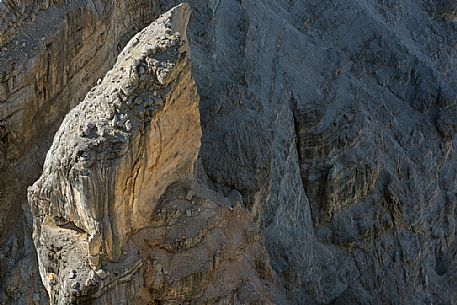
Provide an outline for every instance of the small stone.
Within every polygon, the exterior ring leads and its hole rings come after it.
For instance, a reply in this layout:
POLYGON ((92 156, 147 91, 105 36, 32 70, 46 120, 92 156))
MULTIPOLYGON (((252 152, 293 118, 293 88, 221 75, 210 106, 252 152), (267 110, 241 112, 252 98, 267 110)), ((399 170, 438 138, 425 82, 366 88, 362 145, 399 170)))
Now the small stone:
POLYGON ((189 201, 191 201, 194 196, 196 195, 196 191, 195 189, 191 189, 186 195, 186 199, 189 201))
POLYGON ((189 209, 186 210, 186 215, 187 217, 191 217, 192 215, 192 211, 189 209))
POLYGON ((102 83, 102 79, 99 78, 97 81, 97 85, 100 85, 102 83))
POLYGON ((24 41, 21 45, 23 46, 21 47, 25 47, 26 45, 26 43, 24 41))
POLYGON ((100 269, 99 268, 96 272, 97 276, 101 279, 103 280, 107 278, 108 275, 107 274, 104 270, 100 269))

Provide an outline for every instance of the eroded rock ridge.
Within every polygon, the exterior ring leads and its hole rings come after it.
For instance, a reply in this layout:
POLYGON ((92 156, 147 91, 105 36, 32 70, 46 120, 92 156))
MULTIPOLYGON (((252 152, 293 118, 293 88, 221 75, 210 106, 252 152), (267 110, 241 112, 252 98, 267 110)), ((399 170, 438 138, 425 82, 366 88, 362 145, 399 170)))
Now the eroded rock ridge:
POLYGON ((198 93, 192 77, 186 29, 190 13, 189 7, 183 3, 166 13, 135 36, 120 54, 113 68, 65 118, 47 155, 42 176, 28 191, 34 219, 34 242, 38 252, 40 273, 52 304, 167 304, 218 304, 238 302, 245 304, 269 304, 273 276, 268 257, 260 235, 236 192, 227 197, 208 188, 203 167, 197 176, 196 167, 201 135, 198 93))

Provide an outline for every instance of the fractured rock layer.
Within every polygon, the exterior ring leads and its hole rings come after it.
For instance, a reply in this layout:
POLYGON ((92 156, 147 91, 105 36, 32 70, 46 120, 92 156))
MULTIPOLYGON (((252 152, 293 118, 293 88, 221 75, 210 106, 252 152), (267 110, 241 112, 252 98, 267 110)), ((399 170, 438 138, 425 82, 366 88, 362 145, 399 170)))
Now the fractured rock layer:
MULTIPOLYGON (((452 304, 457 303, 456 174, 455 136, 456 132, 457 39, 456 2, 451 0, 398 1, 386 0, 301 0, 225 1, 189 0, 194 11, 189 28, 193 65, 193 75, 199 88, 202 131, 201 160, 209 177, 210 187, 228 194, 232 188, 238 190, 265 240, 274 271, 287 299, 283 304, 452 304)), ((3 1, 2 12, 17 26, 13 32, 3 23, 0 28, 5 44, 1 49, 0 62, 11 62, 2 77, 0 112, 0 139, 0 225, 1 229, 0 272, 5 284, 0 284, 0 303, 10 304, 43 301, 30 293, 38 288, 30 278, 35 269, 26 267, 33 262, 33 252, 23 225, 20 206, 25 200, 25 190, 40 174, 43 158, 62 119, 108 68, 106 48, 115 55, 121 34, 133 30, 132 22, 174 5, 180 1, 87 1, 89 9, 76 9, 85 2, 72 0, 60 5, 50 1, 3 1), (46 37, 40 48, 26 38, 41 27, 60 34, 46 37), (28 16, 35 6, 46 2, 52 5, 40 8, 35 21, 38 25, 46 17, 46 27, 37 26, 28 16), (103 46, 83 67, 77 64, 95 45, 103 46), (107 35, 98 42, 98 29, 115 35, 107 35), (25 55, 33 52, 37 60, 29 61, 25 55), (85 31, 95 28, 93 36, 85 31)))
POLYGON ((196 79, 201 97, 202 137, 201 158, 211 180, 223 187, 233 187, 240 191, 262 229, 273 268, 278 274, 291 304, 455 304, 457 299, 456 179, 455 120, 456 116, 457 44, 456 2, 447 0, 408 1, 370 0, 212 1, 190 0, 195 10, 190 29, 196 79))
POLYGON ((190 12, 186 5, 180 5, 165 14, 134 37, 120 54, 114 67, 87 95, 85 99, 67 115, 55 137, 46 159, 42 176, 28 191, 34 219, 34 241, 38 252, 40 273, 50 297, 51 304, 71 304, 85 302, 89 304, 181 304, 186 301, 195 304, 214 304, 237 301, 243 304, 270 304, 268 289, 272 289, 272 273, 268 257, 249 215, 235 195, 226 198, 208 189, 203 181, 198 182, 194 175, 201 135, 198 97, 195 83, 192 78, 186 32, 190 12))
POLYGON ((46 304, 45 292, 39 280, 35 253, 31 240, 31 219, 25 191, 41 174, 43 162, 54 135, 66 114, 83 99, 87 92, 113 65, 117 55, 132 36, 157 16, 157 9, 154 1, 106 1, 102 0, 76 1, 1 1, 0 38, 2 42, 0 50, 0 207, 4 211, 0 215, 0 298, 0 304, 46 304))

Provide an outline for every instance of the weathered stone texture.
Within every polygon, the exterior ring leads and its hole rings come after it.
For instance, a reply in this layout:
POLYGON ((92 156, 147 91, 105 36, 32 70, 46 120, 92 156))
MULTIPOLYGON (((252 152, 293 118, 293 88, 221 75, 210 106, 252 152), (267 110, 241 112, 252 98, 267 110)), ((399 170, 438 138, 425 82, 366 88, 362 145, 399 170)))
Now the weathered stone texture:
MULTIPOLYGON (((287 0, 269 1, 189 0, 193 12, 188 31, 193 63, 192 70, 199 91, 202 135, 200 158, 207 173, 210 188, 227 195, 234 189, 238 191, 265 241, 275 278, 284 297, 279 304, 457 304, 456 173, 455 135, 456 131, 457 41, 456 2, 451 0, 392 1, 388 0, 287 0)), ((7 88, 33 75, 48 75, 47 65, 41 64, 30 73, 22 73, 19 67, 33 67, 23 58, 34 49, 17 30, 17 45, 13 39, 16 35, 0 27, 8 49, 0 54, 1 63, 10 58, 18 68, 8 68, 7 79, 0 88, 1 102, 14 95, 13 103, 0 102, 1 115, 8 113, 12 125, 2 123, 0 129, 2 176, 1 180, 2 216, 2 236, 10 236, 20 214, 26 187, 38 177, 43 156, 51 144, 49 135, 55 132, 63 117, 109 67, 91 68, 96 64, 75 65, 72 71, 81 71, 87 78, 76 78, 70 92, 79 92, 78 97, 58 94, 59 98, 34 99, 35 87, 53 91, 66 77, 60 64, 50 65, 54 81, 37 86, 19 86, 21 94, 11 95, 7 88)), ((17 238, 8 238, 2 251, 2 274, 18 265, 11 257, 31 257, 17 238)), ((95 41, 87 38, 63 49, 58 46, 69 44, 68 33, 45 38, 53 53, 69 54, 66 62, 81 55, 70 53, 95 41)), ((110 1, 97 1, 93 11, 112 20, 113 28, 134 29, 123 25, 110 1)), ((83 2, 70 0, 63 6, 51 6, 37 14, 37 23, 41 16, 64 16, 57 14, 83 2)), ((152 9, 163 12, 180 1, 149 1, 152 9)), ((126 5, 123 12, 145 12, 136 1, 114 1, 126 5)), ((116 46, 119 36, 113 40, 103 38, 103 47, 116 46)), ((10 296, 17 296, 19 288, 1 288, 10 296)), ((31 62, 47 62, 44 48, 36 50, 44 59, 31 62)), ((24 20, 18 30, 27 29, 28 20, 24 20)), ((90 18, 86 22, 98 29, 103 23, 91 23, 90 18)), ((48 17, 49 26, 61 24, 48 17)), ((16 234, 23 236, 22 224, 16 234)), ((175 291, 170 285, 163 291, 175 291)))
POLYGON ((237 302, 243 304, 272 304, 273 278, 268 255, 262 243, 262 239, 248 212, 241 204, 242 197, 233 193, 227 198, 209 189, 205 182, 203 168, 197 180, 195 168, 200 147, 201 132, 197 88, 192 78, 186 31, 190 11, 187 5, 180 5, 166 13, 134 37, 119 56, 113 68, 65 118, 47 155, 42 176, 28 191, 34 222, 34 241, 38 254, 41 277, 50 297, 51 304, 78 304, 85 302, 92 304, 221 304, 237 302))
POLYGON ((211 180, 220 186, 239 190, 263 232, 273 268, 279 277, 292 304, 456 304, 455 175, 455 88, 457 79, 455 1, 197 1, 190 1, 195 12, 189 29, 194 61, 194 73, 201 97, 202 141, 201 158, 211 180))
POLYGON ((52 138, 65 115, 84 98, 87 92, 95 83, 113 64, 117 55, 132 35, 158 15, 154 1, 139 1, 135 4, 128 1, 19 1, 3 1, 0 5, 1 10, 8 8, 2 14, 3 19, 23 20, 30 11, 36 11, 34 19, 18 23, 16 27, 0 27, 6 30, 1 39, 5 42, 0 47, 0 186, 0 207, 4 212, 0 213, 0 251, 2 256, 0 260, 0 303, 9 304, 15 302, 26 304, 34 299, 36 304, 46 304, 38 278, 31 245, 31 220, 26 203, 25 189, 40 176, 45 155, 52 142, 52 138))

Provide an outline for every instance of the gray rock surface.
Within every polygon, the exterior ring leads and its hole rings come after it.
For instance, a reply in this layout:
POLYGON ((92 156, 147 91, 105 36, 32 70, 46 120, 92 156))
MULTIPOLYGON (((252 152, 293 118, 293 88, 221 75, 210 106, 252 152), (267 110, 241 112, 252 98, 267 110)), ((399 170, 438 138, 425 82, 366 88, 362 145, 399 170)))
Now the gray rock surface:
POLYGON ((198 94, 196 84, 192 78, 186 31, 190 10, 187 5, 182 4, 167 12, 132 38, 118 58, 113 68, 65 118, 47 155, 42 176, 29 190, 29 199, 32 209, 34 228, 34 242, 37 249, 40 275, 53 305, 88 304, 111 304, 223 304, 237 302, 243 304, 270 304, 274 289, 272 273, 267 253, 247 209, 243 208, 239 202, 234 208, 223 203, 232 199, 210 190, 204 181, 204 170, 200 169, 197 179, 196 168, 201 136, 198 94), (193 188, 194 194, 190 200, 186 196, 193 188))
POLYGON ((40 176, 45 156, 52 142, 53 137, 66 114, 82 100, 90 88, 112 67, 117 55, 132 36, 158 16, 158 10, 152 1, 55 1, 0 1, 0 36, 1 44, 0 55, 0 210, 0 304, 47 304, 46 294, 40 282, 31 235, 32 220, 25 190, 40 176), (34 11, 36 18, 29 20, 27 15, 34 11))
POLYGON ((218 185, 239 190, 264 234, 274 270, 278 273, 288 298, 292 304, 451 304, 457 303, 455 219, 455 159, 456 45, 455 1, 190 1, 194 11, 190 29, 194 63, 194 74, 200 91, 203 136, 201 157, 211 180, 218 185))
MULTIPOLYGON (((455 168, 456 96, 456 2, 449 0, 392 1, 388 0, 280 0, 276 1, 224 0, 213 1, 191 0, 190 4, 193 11, 189 31, 193 62, 193 75, 199 88, 201 120, 203 137, 200 155, 212 188, 228 196, 232 189, 239 191, 264 237, 273 268, 288 304, 454 304, 457 300, 457 247, 455 238, 456 198, 455 168)), ((4 184, 0 190, 14 195, 3 197, 4 206, 18 206, 16 198, 25 197, 25 186, 33 181, 17 183, 18 172, 27 172, 32 165, 30 145, 17 153, 23 160, 23 168, 9 161, 0 161, 20 170, 1 170, 14 183, 4 184)), ((1 259, 2 270, 11 270, 17 263, 11 260, 12 249, 25 248, 16 238, 0 251, 8 257, 1 259)), ((13 142, 9 130, 21 130, 16 137, 25 140, 47 138, 37 134, 31 137, 23 133, 19 121, 2 130, 1 142, 13 142)), ((150 1, 160 11, 165 11, 179 1, 150 1)), ((5 220, 17 221, 20 209, 5 209, 5 220)), ((54 119, 60 123, 68 108, 64 108, 54 119)), ((50 141, 42 141, 41 157, 50 145, 50 141)), ((14 226, 10 224, 1 231, 10 236, 14 226)), ((23 249, 16 257, 31 258, 23 249)), ((38 123, 45 118, 44 112, 36 115, 38 123)), ((49 105, 57 105, 57 100, 49 100, 49 105)), ((21 237, 24 231, 21 227, 17 234, 21 237)), ((10 293, 17 296, 19 287, 10 293)), ((18 57, 15 63, 26 62, 18 57)), ((38 157, 35 173, 41 162, 38 157)), ((2 52, 2 61, 8 54, 2 52)))

